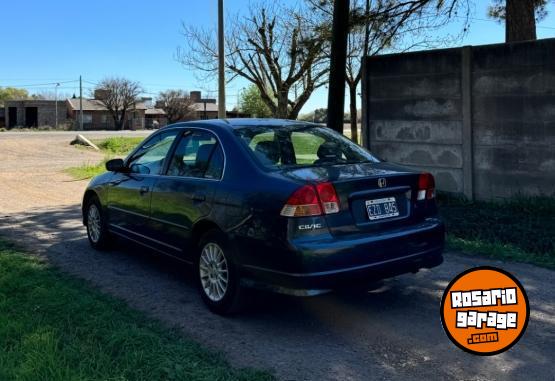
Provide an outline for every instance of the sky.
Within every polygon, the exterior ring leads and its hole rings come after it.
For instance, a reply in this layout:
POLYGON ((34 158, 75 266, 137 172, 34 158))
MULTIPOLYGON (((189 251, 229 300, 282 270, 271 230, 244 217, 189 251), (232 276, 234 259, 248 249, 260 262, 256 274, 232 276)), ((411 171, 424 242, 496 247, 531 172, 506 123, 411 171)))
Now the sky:
MULTIPOLYGON (((30 93, 41 92, 54 92, 54 82, 60 82, 58 90, 61 95, 79 94, 78 77, 82 75, 84 82, 84 95, 88 96, 96 83, 106 76, 123 76, 141 83, 147 96, 155 96, 159 91, 171 88, 181 88, 189 91, 201 90, 206 97, 217 97, 217 83, 200 81, 191 70, 182 66, 175 58, 177 48, 184 45, 184 38, 180 33, 182 23, 215 28, 217 20, 217 0, 161 0, 157 1, 123 0, 68 1, 64 0, 5 1, 2 6, 2 16, 3 43, 0 61, 0 87, 25 87, 30 93)), ((487 17, 487 6, 490 0, 475 0, 470 28, 467 34, 453 46, 478 45, 504 42, 504 26, 487 17)), ((549 16, 539 24, 537 30, 538 38, 555 37, 555 3, 551 1, 548 7, 549 16)), ((227 106, 229 110, 237 104, 237 98, 242 88, 249 84, 244 81, 233 81, 227 88, 227 106)), ((327 105, 327 89, 322 89, 313 95, 302 111, 307 112, 327 105)), ((225 0, 226 15, 235 15, 245 11, 248 0, 225 0)), ((455 35, 461 31, 461 21, 456 19, 447 26, 434 31, 438 36, 455 35)), ((287 4, 298 0, 280 0, 287 4)))

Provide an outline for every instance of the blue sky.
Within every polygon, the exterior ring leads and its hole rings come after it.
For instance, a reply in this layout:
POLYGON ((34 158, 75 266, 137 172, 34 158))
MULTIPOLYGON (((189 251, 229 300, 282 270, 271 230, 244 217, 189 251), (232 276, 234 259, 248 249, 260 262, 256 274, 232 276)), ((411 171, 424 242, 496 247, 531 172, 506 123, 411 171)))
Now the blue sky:
MULTIPOLYGON (((194 74, 174 60, 176 48, 184 43, 180 33, 181 23, 185 22, 201 26, 215 26, 217 13, 217 0, 165 0, 149 2, 123 0, 67 1, 62 0, 36 1, 9 1, 2 4, 3 43, 0 64, 0 86, 25 86, 30 92, 53 91, 54 87, 44 83, 74 81, 81 75, 85 81, 86 95, 94 83, 106 76, 123 76, 139 81, 151 96, 166 88, 201 89, 208 95, 216 97, 216 83, 202 83, 195 78, 194 74)), ((469 33, 456 45, 475 45, 504 42, 504 26, 488 19, 486 13, 488 0, 477 0, 469 33)), ((550 1, 548 18, 538 25, 538 38, 555 37, 555 5, 550 1)), ((326 106, 326 90, 321 90, 312 97, 303 112, 326 106)), ((247 84, 238 80, 228 87, 228 108, 235 106, 238 92, 247 84)), ((246 7, 247 0, 225 0, 226 13, 236 14, 246 7)), ((451 25, 436 31, 437 35, 457 34, 461 26, 456 20, 451 25)), ((78 83, 62 83, 59 92, 68 94, 78 93, 78 83)))

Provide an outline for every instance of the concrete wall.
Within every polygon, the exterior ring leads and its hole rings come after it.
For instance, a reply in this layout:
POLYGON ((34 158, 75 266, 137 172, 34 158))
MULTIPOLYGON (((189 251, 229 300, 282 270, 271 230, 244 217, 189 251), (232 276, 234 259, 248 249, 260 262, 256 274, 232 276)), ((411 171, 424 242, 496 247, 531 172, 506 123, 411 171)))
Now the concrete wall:
POLYGON ((555 194, 555 38, 531 42, 469 47, 380 56, 366 58, 363 85, 363 117, 364 143, 377 155, 386 160, 433 172, 440 190, 464 194, 470 198, 487 199, 509 197, 518 194, 555 194))
MULTIPOLYGON (((8 109, 11 107, 17 107, 17 120, 14 126, 22 127, 26 126, 26 119, 25 108, 30 107, 37 107, 37 126, 49 126, 54 127, 56 120, 56 101, 52 100, 9 100, 5 102, 5 121, 6 127, 10 125, 8 109)), ((67 119, 67 109, 65 101, 57 101, 58 105, 58 124, 60 125, 65 123, 67 119)))

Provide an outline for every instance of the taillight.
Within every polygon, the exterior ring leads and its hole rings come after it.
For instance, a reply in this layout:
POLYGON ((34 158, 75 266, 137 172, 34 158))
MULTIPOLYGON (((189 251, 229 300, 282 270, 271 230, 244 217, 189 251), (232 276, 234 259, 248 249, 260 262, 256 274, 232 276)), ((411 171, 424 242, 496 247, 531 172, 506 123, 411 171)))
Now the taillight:
POLYGON ((294 192, 282 209, 280 215, 288 217, 297 217, 318 216, 324 214, 331 214, 339 212, 339 200, 335 189, 331 183, 322 183, 315 186, 310 185, 306 185, 294 192))
POLYGON ((281 216, 293 217, 316 216, 321 215, 322 211, 315 188, 309 185, 306 185, 295 191, 281 211, 281 216))
POLYGON ((428 199, 433 199, 435 196, 435 181, 433 176, 429 173, 423 173, 419 175, 418 189, 417 200, 420 201, 428 199))
POLYGON ((316 185, 317 192, 321 202, 322 208, 325 214, 331 214, 339 212, 339 199, 335 190, 335 189, 331 183, 322 183, 316 185))

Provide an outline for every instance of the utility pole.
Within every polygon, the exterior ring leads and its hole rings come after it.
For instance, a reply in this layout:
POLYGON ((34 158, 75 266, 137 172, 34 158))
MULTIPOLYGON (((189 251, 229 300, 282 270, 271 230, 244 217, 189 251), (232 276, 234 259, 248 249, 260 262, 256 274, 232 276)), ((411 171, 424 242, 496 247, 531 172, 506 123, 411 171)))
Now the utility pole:
POLYGON ((80 129, 82 132, 84 128, 83 125, 83 100, 82 81, 82 77, 81 75, 79 80, 80 86, 80 129))
POLYGON ((350 0, 334 0, 333 22, 330 73, 330 79, 328 101, 328 119, 327 126, 332 129, 341 133, 343 132, 344 109, 346 80, 346 65, 347 47, 350 0))
POLYGON ((56 131, 58 128, 58 105, 57 92, 58 88, 60 85, 60 83, 56 83, 55 88, 55 127, 56 131))
POLYGON ((225 82, 225 53, 224 22, 224 9, 223 0, 218 0, 218 49, 219 71, 219 83, 218 106, 218 119, 226 119, 226 105, 225 82))

